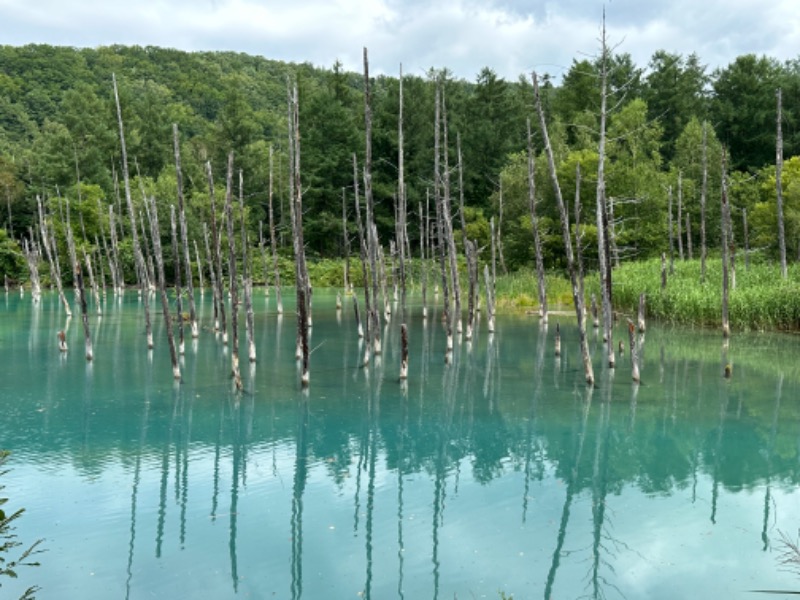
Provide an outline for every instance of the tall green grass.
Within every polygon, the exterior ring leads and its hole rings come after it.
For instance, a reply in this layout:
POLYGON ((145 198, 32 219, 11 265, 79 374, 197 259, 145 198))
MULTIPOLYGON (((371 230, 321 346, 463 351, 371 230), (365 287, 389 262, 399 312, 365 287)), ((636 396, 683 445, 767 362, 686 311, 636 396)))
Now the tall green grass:
MULTIPOLYGON (((671 323, 690 324, 709 327, 721 324, 721 288, 722 274, 720 258, 713 258, 706 261, 706 277, 704 283, 700 282, 700 260, 675 261, 673 275, 668 275, 666 288, 661 290, 661 264, 659 259, 628 263, 613 271, 612 281, 615 309, 632 313, 637 309, 639 293, 645 292, 648 317, 671 323)), ((732 328, 763 330, 770 329, 800 331, 800 265, 791 266, 787 280, 782 280, 778 265, 763 263, 753 263, 746 269, 743 261, 739 259, 736 271, 736 287, 729 292, 729 317, 732 328)))

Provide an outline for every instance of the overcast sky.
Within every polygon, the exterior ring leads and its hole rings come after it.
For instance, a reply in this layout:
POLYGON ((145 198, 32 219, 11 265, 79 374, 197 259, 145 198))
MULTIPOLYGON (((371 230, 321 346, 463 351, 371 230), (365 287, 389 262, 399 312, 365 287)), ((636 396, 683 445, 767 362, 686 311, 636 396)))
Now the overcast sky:
MULTIPOLYGON (((292 62, 307 62, 327 68, 338 58, 348 70, 359 71, 362 47, 368 47, 372 72, 395 74, 401 62, 406 73, 423 74, 429 67, 447 67, 458 77, 472 81, 484 65, 510 81, 534 69, 560 78, 574 61, 596 54, 604 3, 597 0, 53 0, 0 0, 0 43, 14 45, 33 43, 87 47, 115 44, 170 47, 186 50, 232 50, 292 62)), ((795 0, 609 0, 605 3, 609 39, 619 52, 628 52, 639 67, 646 67, 654 51, 661 49, 685 55, 696 52, 709 71, 725 66, 742 54, 766 55, 783 61, 800 57, 800 10, 795 0)))

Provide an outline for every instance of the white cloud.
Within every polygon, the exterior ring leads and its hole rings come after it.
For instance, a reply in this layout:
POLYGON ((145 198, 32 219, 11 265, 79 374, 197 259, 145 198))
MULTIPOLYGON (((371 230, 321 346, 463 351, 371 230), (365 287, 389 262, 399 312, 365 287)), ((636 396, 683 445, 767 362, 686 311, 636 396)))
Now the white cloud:
MULTIPOLYGON (((117 0, 94 3, 72 0, 0 0, 0 18, 4 24, 5 44, 45 43, 89 47, 111 44, 155 45, 190 50, 235 50, 275 59, 329 66, 338 58, 350 70, 361 70, 361 47, 368 46, 374 72, 396 73, 401 61, 409 73, 420 73, 432 66, 450 68, 458 77, 472 80, 484 65, 510 80, 535 69, 560 76, 574 60, 596 53, 604 3, 587 3, 583 0, 544 2, 540 0, 453 0, 434 2, 418 0, 209 0, 200 3, 189 0, 141 0, 134 4, 117 0)), ((728 65, 736 56, 747 53, 766 54, 782 61, 796 56, 800 41, 800 17, 791 0, 774 0, 768 8, 748 0, 710 1, 680 0, 642 3, 637 0, 613 0, 605 4, 610 42, 619 43, 618 51, 630 53, 637 64, 644 68, 655 51, 661 49, 686 55, 694 51, 709 68, 728 65)))

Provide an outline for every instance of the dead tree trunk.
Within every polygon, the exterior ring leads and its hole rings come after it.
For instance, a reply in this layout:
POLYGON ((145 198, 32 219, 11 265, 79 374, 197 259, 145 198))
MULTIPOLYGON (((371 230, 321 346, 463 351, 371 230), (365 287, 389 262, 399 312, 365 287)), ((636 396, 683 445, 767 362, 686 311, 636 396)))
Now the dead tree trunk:
POLYGON ((784 280, 788 277, 786 253, 786 249, 784 221, 782 181, 783 159, 782 109, 782 91, 779 87, 776 92, 777 101, 776 136, 776 187, 777 209, 778 231, 778 242, 779 246, 781 275, 784 280))
POLYGON ((544 324, 548 323, 548 313, 544 265, 538 219, 536 209, 535 161, 533 150, 530 119, 527 119, 527 147, 528 169, 528 198, 534 244, 537 278, 540 322, 544 324))
POLYGON ((213 328, 214 332, 219 332, 219 303, 218 290, 216 278, 216 271, 210 245, 209 235, 209 231, 206 223, 203 223, 204 239, 211 286, 212 294, 214 324, 213 328))
POLYGON ((145 316, 147 345, 149 349, 153 349, 153 338, 149 312, 149 305, 148 290, 144 287, 147 280, 147 267, 145 263, 138 237, 138 230, 136 222, 136 213, 133 205, 130 186, 130 179, 122 115, 115 75, 112 74, 112 79, 118 122, 125 197, 129 215, 131 235, 133 246, 135 269, 138 281, 139 291, 142 297, 145 316))
POLYGON ((400 373, 399 377, 401 381, 407 379, 408 375, 408 331, 406 323, 401 323, 401 360, 400 373))
POLYGON ((646 329, 645 316, 645 309, 646 295, 643 291, 639 296, 638 313, 638 330, 640 333, 644 333, 646 329))
POLYGON ((245 209, 243 193, 243 175, 240 168, 239 175, 239 194, 240 218, 242 249, 242 265, 243 270, 242 281, 245 309, 246 331, 248 346, 248 358, 250 363, 256 362, 256 347, 254 339, 254 315, 252 301, 252 280, 251 267, 248 252, 248 242, 245 223, 245 209))
POLYGON ((380 321, 378 315, 377 305, 379 278, 377 266, 378 240, 374 234, 376 230, 374 224, 374 205, 372 185, 372 120, 371 89, 369 75, 368 51, 364 47, 363 52, 364 82, 365 121, 365 158, 363 175, 366 212, 366 223, 365 227, 367 238, 367 248, 370 266, 372 285, 372 304, 370 308, 370 325, 369 329, 372 336, 373 352, 377 355, 381 355, 380 321))
POLYGON ((702 160, 702 178, 700 202, 701 214, 701 283, 704 283, 706 279, 706 263, 707 253, 706 230, 706 203, 708 187, 707 141, 707 131, 708 123, 704 120, 703 125, 702 160))
POLYGON ((678 253, 679 258, 682 262, 684 259, 684 253, 683 238, 682 225, 683 221, 682 206, 683 202, 682 195, 682 172, 679 170, 678 177, 677 200, 677 231, 678 253))
POLYGON ((477 258, 475 245, 470 240, 465 239, 464 244, 467 266, 469 287, 468 296, 468 303, 467 324, 465 338, 468 341, 472 340, 475 321, 475 300, 477 293, 477 258))
POLYGON ((436 207, 439 264, 443 294, 443 318, 446 334, 446 351, 445 358, 448 363, 451 358, 453 347, 453 329, 452 316, 450 302, 450 293, 448 277, 446 257, 447 253, 447 246, 445 228, 443 224, 441 192, 440 191, 436 207))
POLYGON ((584 301, 581 295, 575 267, 568 219, 566 209, 558 180, 553 152, 551 147, 539 90, 538 80, 535 71, 532 77, 535 104, 538 113, 545 150, 548 161, 548 167, 555 194, 560 216, 568 270, 572 287, 573 300, 575 307, 580 339, 581 352, 586 384, 592 386, 594 383, 594 375, 586 335, 584 316, 584 301))
POLYGON ((727 223, 729 219, 729 214, 730 208, 727 195, 727 188, 726 157, 723 151, 722 170, 721 213, 721 233, 722 241, 721 245, 722 271, 722 304, 721 308, 723 337, 727 339, 730 335, 729 317, 728 313, 729 303, 729 259, 728 236, 728 228, 727 223))
POLYGON ((489 333, 493 335, 494 331, 493 317, 494 309, 494 296, 492 283, 488 265, 484 265, 484 282, 486 293, 486 304, 488 319, 490 326, 487 327, 489 333))
POLYGON ((490 333, 494 333, 495 324, 494 301, 496 286, 496 235, 494 221, 494 217, 490 217, 490 234, 491 256, 491 278, 485 282, 492 287, 491 289, 487 288, 486 292, 487 302, 487 328, 490 333), (490 293, 492 297, 492 303, 490 308, 488 301, 490 293))
POLYGON ((742 211, 743 225, 744 246, 745 258, 745 269, 749 270, 750 257, 749 256, 749 237, 747 215, 747 209, 743 207, 742 211))
POLYGON ((168 299, 166 291, 166 285, 164 271, 163 259, 157 210, 154 197, 151 196, 149 200, 150 204, 150 209, 148 213, 150 220, 151 235, 157 270, 157 277, 158 285, 171 359, 174 380, 180 380, 181 374, 178 358, 175 345, 173 326, 168 299))
POLYGON ((638 352, 635 334, 635 328, 632 321, 628 320, 629 341, 630 349, 630 355, 632 371, 632 380, 636 383, 640 383, 640 374, 638 362, 638 352))
POLYGON ((57 251, 55 243, 55 238, 45 218, 42 198, 37 195, 37 202, 39 217, 39 223, 42 242, 50 267, 51 277, 56 283, 58 294, 64 308, 67 317, 72 317, 72 312, 69 303, 64 293, 63 288, 60 265, 58 261, 57 251))
POLYGON ((178 246, 177 233, 177 229, 174 205, 170 205, 170 220, 171 242, 173 254, 174 272, 174 282, 176 297, 177 325, 179 333, 178 353, 182 356, 185 352, 185 345, 183 321, 183 303, 182 276, 180 262, 180 252, 178 246))
POLYGON ((79 302, 81 310, 81 314, 84 331, 85 341, 85 356, 87 361, 93 360, 93 349, 88 317, 88 311, 84 286, 84 282, 80 263, 76 261, 74 264, 75 283, 79 292, 79 302))
POLYGON ((189 302, 189 313, 192 339, 199 337, 199 329, 197 321, 197 315, 194 294, 193 280, 191 268, 191 260, 188 237, 188 230, 186 221, 181 162, 180 153, 180 144, 178 128, 177 124, 173 124, 173 136, 176 170, 177 192, 181 240, 186 277, 186 285, 189 302))
MULTIPOLYGON (((365 229, 361 216, 359 192, 359 178, 356 155, 353 155, 354 197, 356 218, 359 241, 359 249, 364 289, 365 307, 365 329, 364 333, 366 342, 363 365, 368 365, 372 346, 371 340, 372 340, 371 330, 373 326, 372 322, 370 293, 371 293, 370 273, 367 265, 368 261, 368 242, 366 238, 365 229)), ((362 330, 359 326, 359 334, 362 330)))
POLYGON ((685 216, 686 243, 687 247, 687 257, 689 261, 693 260, 693 246, 692 242, 691 221, 688 211, 685 216))
POLYGON ((406 326, 407 316, 406 264, 407 230, 407 204, 405 184, 404 147, 404 134, 403 111, 404 106, 403 91, 403 76, 402 65, 400 65, 399 80, 398 138, 398 212, 399 220, 397 236, 397 243, 399 247, 399 262, 401 294, 401 328, 405 333, 406 360, 405 364, 407 373, 407 330, 406 326))
POLYGON ((84 260, 89 276, 90 284, 96 307, 96 311, 98 315, 102 314, 102 305, 97 281, 94 275, 94 271, 91 259, 91 254, 83 250, 84 260))
MULTIPOLYGON (((426 258, 426 250, 428 235, 428 214, 422 212, 422 203, 420 202, 418 207, 420 218, 420 268, 422 312, 423 319, 427 319, 427 284, 428 276, 426 258)), ((426 203, 429 202, 429 189, 426 193, 426 203)))
POLYGON ((585 308, 585 291, 584 278, 585 274, 583 260, 583 233, 581 229, 581 206, 580 197, 581 173, 580 162, 576 166, 576 186, 574 200, 575 245, 575 250, 577 273, 579 289, 579 295, 583 300, 585 308))
POLYGON ((193 243, 195 251, 195 256, 197 265, 199 286, 202 294, 204 289, 204 282, 202 262, 198 247, 196 240, 193 240, 193 243))
POLYGON ((496 233, 497 237, 496 244, 497 242, 497 252, 503 275, 507 275, 508 271, 505 263, 502 239, 502 229, 504 209, 504 200, 502 179, 501 177, 499 187, 499 199, 498 216, 496 233))
POLYGON ((674 245, 674 233, 673 210, 673 192, 671 184, 668 189, 668 223, 669 245, 669 252, 670 256, 669 265, 669 270, 670 274, 674 274, 674 260, 675 254, 674 245))
POLYGON ((299 111, 297 87, 295 83, 290 96, 290 112, 291 116, 290 127, 292 142, 292 152, 293 162, 291 171, 292 173, 294 197, 292 199, 293 207, 294 245, 296 265, 297 281, 296 285, 298 317, 297 319, 302 359, 301 385, 306 388, 309 384, 309 362, 308 293, 310 288, 305 258, 303 231, 302 192, 300 173, 300 148, 299 111))
POLYGON ((268 214, 269 218, 270 242, 273 264, 274 282, 276 297, 276 310, 280 316, 283 312, 283 308, 281 290, 280 271, 277 250, 277 243, 273 213, 273 158, 274 154, 272 145, 270 146, 269 175, 268 214))
POLYGON ((23 239, 23 251, 26 262, 28 266, 31 285, 31 291, 34 303, 38 303, 41 296, 41 286, 38 265, 40 259, 39 252, 31 234, 31 240, 23 239))
MULTIPOLYGON (((116 292, 120 294, 124 292, 125 285, 123 268, 122 267, 119 252, 119 248, 115 215, 113 205, 109 205, 109 233, 111 241, 111 252, 113 259, 113 263, 116 274, 115 280, 116 284, 116 292)), ((119 219, 122 220, 122 214, 120 214, 119 219)))
POLYGON ((222 266, 221 249, 221 234, 218 229, 217 222, 213 176, 210 161, 206 163, 207 175, 211 207, 211 240, 213 247, 213 262, 212 267, 215 271, 215 275, 211 280, 216 282, 216 301, 219 323, 219 329, 222 333, 222 343, 227 345, 228 337, 225 306, 224 283, 224 278, 222 266))
POLYGON ((346 191, 344 187, 342 189, 342 216, 343 238, 344 263, 343 282, 344 293, 347 294, 350 290, 350 245, 349 234, 347 224, 346 191))
POLYGON ((441 200, 442 204, 442 222, 448 252, 450 275, 449 279, 453 294, 454 310, 452 317, 455 322, 456 333, 460 335, 462 328, 461 293, 454 236, 451 213, 451 194, 449 160, 449 145, 448 138, 449 130, 444 89, 441 88, 441 101, 442 105, 441 116, 442 133, 443 137, 441 150, 443 159, 442 184, 441 200))
POLYGON ((231 374, 236 390, 240 392, 243 388, 239 366, 238 312, 239 305, 235 245, 234 228, 232 210, 232 194, 233 163, 234 157, 231 151, 228 156, 226 175, 226 190, 224 210, 228 241, 229 283, 231 298, 231 330, 232 334, 231 355, 231 374))
POLYGON ((598 149, 598 160, 596 205, 598 237, 598 251, 601 294, 601 301, 603 316, 603 337, 607 344, 607 358, 609 367, 613 368, 615 364, 615 356, 613 344, 612 270, 610 259, 609 241, 608 237, 609 221, 606 194, 605 169, 607 108, 608 90, 608 51, 604 14, 601 42, 601 81, 600 134, 598 149))

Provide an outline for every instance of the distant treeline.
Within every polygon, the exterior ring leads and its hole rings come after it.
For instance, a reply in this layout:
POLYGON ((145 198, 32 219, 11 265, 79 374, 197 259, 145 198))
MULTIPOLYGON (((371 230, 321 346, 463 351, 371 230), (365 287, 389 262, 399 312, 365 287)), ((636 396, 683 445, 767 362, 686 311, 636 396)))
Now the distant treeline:
MULTIPOLYGON (((113 72, 118 80, 132 173, 166 212, 177 201, 171 124, 179 124, 190 237, 199 239, 210 208, 205 162, 211 161, 217 182, 224 182, 225 156, 233 150, 237 170, 242 169, 247 219, 254 245, 259 239, 259 223, 266 220, 270 145, 275 149, 274 201, 285 253, 291 253, 287 199, 287 79, 299 85, 305 240, 310 258, 343 255, 342 214, 344 200, 353 236, 353 153, 361 163, 365 146, 363 76, 344 71, 337 61, 328 69, 227 52, 187 52, 164 48, 115 46, 91 49, 31 45, 22 47, 0 46, 0 228, 0 270, 14 280, 26 277, 17 241, 28 236, 36 221, 36 196, 44 198, 51 213, 66 214, 59 202, 70 201, 70 217, 81 243, 91 247, 101 224, 107 228, 105 205, 114 204, 119 193, 120 146, 111 81, 113 72)), ((611 55, 606 187, 614 212, 616 240, 621 260, 650 257, 667 249, 670 194, 676 214, 680 202, 682 219, 672 227, 686 247, 699 247, 701 156, 705 128, 709 169, 708 244, 718 246, 721 148, 728 149, 735 239, 743 240, 746 214, 750 247, 768 256, 775 252, 775 191, 776 89, 783 89, 784 189, 787 240, 791 257, 800 251, 800 159, 791 158, 800 153, 800 61, 781 62, 747 54, 710 73, 699 57, 657 51, 647 65, 636 65, 627 53, 611 55)), ((535 122, 530 76, 507 82, 487 66, 471 82, 454 78, 446 68, 404 76, 405 178, 413 249, 418 230, 413 224, 433 182, 434 146, 434 78, 443 77, 451 169, 457 162, 457 141, 463 156, 463 191, 454 176, 454 195, 463 192, 468 237, 488 246, 490 216, 499 217, 502 187, 504 256, 510 270, 532 261, 530 218, 527 207, 526 118, 535 122)), ((593 224, 600 96, 599 61, 575 60, 558 85, 544 75, 545 106, 563 189, 574 191, 576 165, 582 165, 582 223, 593 224)), ((398 76, 377 76, 373 84, 373 183, 379 232, 387 241, 393 235, 398 156, 398 76)), ((555 208, 543 163, 537 166, 539 209, 547 266, 557 268, 563 260, 555 208)), ((588 269, 593 267, 593 228, 588 224, 583 236, 588 269)))

